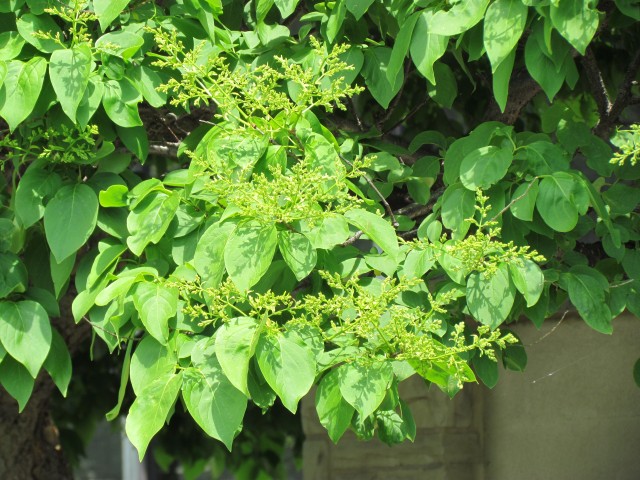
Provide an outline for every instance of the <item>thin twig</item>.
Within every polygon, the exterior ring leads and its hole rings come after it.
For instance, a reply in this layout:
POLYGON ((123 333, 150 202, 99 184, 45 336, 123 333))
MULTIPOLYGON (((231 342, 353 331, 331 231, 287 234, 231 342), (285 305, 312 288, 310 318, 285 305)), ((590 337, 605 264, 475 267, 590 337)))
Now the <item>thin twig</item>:
MULTIPOLYGON (((382 194, 365 172, 362 176, 367 182, 372 189, 373 189, 380 199, 384 207, 386 212, 392 220, 392 224, 394 228, 397 228, 399 224, 390 206, 382 194)), ((353 170, 353 166, 354 167, 353 163, 348 160, 340 154, 338 154, 341 160, 348 164, 353 170)))
POLYGON ((539 177, 535 176, 523 193, 517 197, 511 200, 511 202, 496 214, 490 221, 491 222, 495 221, 499 217, 507 211, 516 203, 527 195, 534 183, 539 177))

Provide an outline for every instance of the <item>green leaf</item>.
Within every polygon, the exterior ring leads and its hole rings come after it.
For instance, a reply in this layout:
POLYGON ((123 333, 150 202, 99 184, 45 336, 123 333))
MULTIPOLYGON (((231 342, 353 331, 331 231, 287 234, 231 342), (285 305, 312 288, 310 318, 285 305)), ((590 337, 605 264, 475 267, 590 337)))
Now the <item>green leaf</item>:
POLYGON ((47 241, 58 264, 77 251, 88 240, 96 225, 99 205, 97 197, 93 189, 85 184, 78 184, 63 186, 47 205, 44 214, 44 224, 47 241))
POLYGON ((352 13, 356 20, 360 20, 360 19, 366 12, 372 4, 373 4, 374 0, 346 0, 346 9, 352 13))
POLYGON ((398 239, 395 230, 392 225, 381 217, 375 214, 362 209, 352 209, 345 213, 345 217, 350 223, 363 232, 375 243, 394 260, 397 261, 399 253, 398 239))
POLYGON ((596 32, 599 22, 599 17, 597 9, 591 9, 591 0, 574 0, 572 1, 566 1, 552 2, 550 8, 550 17, 553 25, 566 40, 570 43, 583 55, 596 32))
POLYGON ((568 169, 570 164, 570 156, 560 147, 548 141, 536 141, 524 146, 524 149, 520 150, 516 158, 526 159, 528 170, 536 175, 549 174, 559 171, 564 171, 568 169))
POLYGON ((49 63, 49 77, 55 92, 63 110, 68 117, 74 122, 76 121, 76 112, 84 96, 84 94, 89 82, 89 77, 91 70, 92 56, 91 49, 88 44, 81 44, 68 49, 63 49, 54 51, 51 56, 49 63))
POLYGON ((164 80, 157 71, 145 65, 142 65, 133 69, 131 73, 131 78, 135 81, 138 91, 142 94, 144 98, 152 107, 157 108, 162 107, 167 102, 167 96, 166 92, 161 92, 156 89, 165 82, 164 80))
POLYGON ((0 90, 0 114, 7 122, 12 132, 24 120, 29 116, 35 107, 43 85, 47 69, 47 62, 44 58, 35 56, 26 63, 18 60, 13 60, 7 64, 7 74, 0 90))
POLYGON ((239 226, 231 233, 227 242, 224 253, 224 262, 228 273, 237 288, 242 291, 246 291, 258 282, 266 272, 273 258, 277 244, 278 235, 275 225, 262 225, 256 222, 250 222, 239 226))
POLYGON ((111 120, 117 125, 124 127, 129 127, 142 126, 143 124, 138 111, 138 104, 143 98, 131 82, 125 78, 119 81, 110 80, 105 83, 105 88, 102 101, 105 111, 111 120))
POLYGON ((149 444, 155 434, 161 429, 168 417, 181 388, 183 377, 182 372, 176 374, 172 374, 157 378, 143 390, 132 404, 126 419, 125 430, 129 439, 138 451, 141 462, 149 444))
POLYGON ((389 82, 393 82, 402 69, 404 64, 405 57, 409 51, 413 33, 417 21, 420 17, 420 13, 416 12, 407 18, 401 26, 394 42, 386 72, 387 79, 389 82))
POLYGON ((70 255, 59 263, 51 253, 49 262, 55 297, 60 298, 64 288, 67 284, 74 266, 76 257, 75 253, 70 255))
POLYGON ((146 129, 143 127, 135 127, 127 128, 116 126, 116 128, 119 137, 130 152, 131 151, 143 164, 148 156, 149 142, 146 129))
POLYGON ((445 108, 451 108, 458 94, 457 86, 457 82, 454 74, 450 67, 444 63, 440 62, 435 64, 433 68, 435 79, 435 84, 428 83, 427 86, 428 94, 436 103, 445 108))
POLYGON ((623 14, 628 16, 636 20, 640 20, 640 0, 614 0, 617 7, 623 14))
POLYGON ((6 252, 0 252, 0 298, 3 298, 14 292, 24 292, 28 286, 28 279, 27 270, 20 258, 12 253, 6 252))
POLYGON ((43 365, 64 397, 66 397, 69 383, 70 383, 72 372, 72 365, 70 353, 64 340, 57 330, 52 329, 51 347, 47 357, 43 365))
POLYGON ((349 226, 344 216, 335 214, 323 218, 321 222, 309 230, 307 227, 303 229, 303 234, 309 239, 314 249, 330 249, 342 243, 348 239, 350 235, 349 226))
POLYGON ((477 355, 473 357, 472 362, 475 372, 485 386, 491 389, 497 384, 499 375, 498 365, 497 361, 491 359, 485 355, 477 355))
POLYGON ((526 301, 527 307, 530 307, 537 303, 542 293, 544 285, 544 276, 539 266, 532 260, 524 259, 521 265, 516 263, 509 263, 509 269, 513 282, 518 291, 523 295, 526 301))
POLYGON ((283 19, 287 18, 293 14, 300 0, 273 0, 280 13, 283 19))
POLYGON ((134 393, 138 396, 157 378, 172 375, 175 371, 178 360, 174 351, 163 345, 149 335, 145 335, 133 353, 130 364, 130 377, 131 383, 134 393))
POLYGON ((605 291, 609 288, 608 282, 604 276, 595 269, 585 266, 573 266, 566 276, 569 296, 571 301, 576 307, 580 315, 587 324, 596 331, 607 334, 611 334, 613 329, 611 321, 612 317, 611 312, 606 303, 605 291))
MULTIPOLYGON (((0 34, 0 61, 7 60, 11 60, 17 57, 25 44, 24 38, 17 31, 6 31, 0 34)), ((3 77, 0 73, 0 84, 1 86, 3 77)))
POLYGON ((468 189, 474 191, 479 188, 486 189, 495 184, 506 175, 507 171, 513 160, 512 150, 508 148, 501 148, 494 146, 486 146, 473 151, 464 157, 460 166, 460 178, 463 185, 468 189))
POLYGON ((386 73, 389 62, 390 64, 392 49, 384 47, 375 47, 365 49, 365 59, 362 73, 369 91, 374 98, 382 107, 386 109, 395 95, 399 92, 402 85, 404 76, 401 68, 393 80, 389 80, 386 73))
POLYGON ((0 383, 6 390, 18 402, 19 410, 19 414, 23 411, 32 393, 34 385, 34 379, 25 367, 12 358, 7 356, 0 363, 0 383))
POLYGON ((495 100, 499 107, 500 111, 504 113, 507 104, 509 91, 510 80, 514 65, 516 54, 516 49, 514 48, 494 71, 492 79, 492 86, 495 100))
POLYGON ((490 0, 468 0, 463 2, 459 2, 453 5, 448 11, 440 10, 434 14, 429 23, 430 31, 435 34, 450 36, 457 35, 470 29, 482 20, 484 14, 490 0))
POLYGON ((546 177, 541 181, 537 198, 536 203, 537 208, 546 224, 550 227, 559 232, 567 232, 572 230, 577 225, 579 214, 575 200, 576 190, 581 187, 577 181, 569 174, 562 172, 558 172, 546 177))
POLYGON ((122 30, 107 33, 96 40, 95 45, 96 49, 107 54, 119 57, 125 60, 129 60, 143 45, 144 41, 142 37, 130 31, 122 30))
POLYGON ((261 371, 270 387, 277 393, 285 407, 293 413, 296 412, 299 400, 306 394, 314 383, 316 370, 316 363, 313 353, 310 348, 300 343, 297 337, 289 332, 285 332, 281 334, 260 336, 256 349, 256 358, 261 371))
POLYGON ((233 385, 225 375, 212 349, 199 348, 197 344, 192 355, 193 370, 188 369, 182 391, 188 411, 201 428, 210 436, 223 442, 231 452, 234 437, 241 427, 247 404, 247 397, 233 385))
POLYGON ((497 0, 490 5, 487 10, 484 19, 484 32, 483 37, 484 45, 492 67, 492 71, 494 75, 498 67, 510 54, 516 46, 524 30, 527 18, 528 8, 519 0, 497 0))
POLYGON ((509 271, 506 264, 500 264, 495 273, 489 274, 486 272, 480 273, 474 272, 468 278, 466 291, 468 308, 475 319, 481 323, 489 326, 493 329, 497 328, 507 317, 514 303, 516 289, 509 277, 509 271))
POLYGON ((436 84, 434 68, 434 63, 446 52, 448 41, 448 37, 431 32, 429 26, 433 15, 431 11, 425 10, 418 15, 411 39, 410 50, 411 57, 418 71, 428 79, 432 84, 436 84))
POLYGON ((633 369, 633 377, 635 382, 638 387, 640 387, 640 359, 638 359, 635 363, 633 369))
POLYGON ((465 188, 462 184, 458 183, 447 188, 442 198, 441 216, 443 225, 454 232, 457 236, 464 236, 468 230, 470 223, 465 219, 472 218, 475 212, 475 193, 465 188))
POLYGON ((117 404, 108 412, 104 415, 107 421, 113 421, 119 415, 127 388, 129 380, 132 346, 133 348, 134 341, 128 341, 122 368, 120 385, 118 393, 118 397, 117 404))
POLYGON ((61 40, 65 39, 62 31, 50 15, 46 14, 39 15, 35 15, 31 13, 26 13, 16 20, 17 29, 23 39, 40 51, 46 53, 51 53, 57 50, 65 47, 56 41, 49 38, 42 38, 40 32, 55 38, 56 36, 61 40))
POLYGON ((129 248, 135 255, 140 256, 149 243, 158 243, 164 236, 177 210, 180 203, 180 192, 178 191, 167 194, 163 192, 155 191, 150 194, 145 196, 142 201, 133 208, 127 218, 127 228, 131 235, 127 240, 127 244, 129 248))
POLYGON ((102 99, 104 92, 104 85, 100 76, 96 74, 90 76, 88 84, 81 102, 76 113, 76 117, 77 121, 81 127, 85 128, 101 104, 102 99))
MULTIPOLYGON (((525 61, 526 67, 534 80, 540 85, 550 101, 553 101, 553 99, 563 85, 565 77, 556 71, 553 61, 547 57, 540 48, 538 41, 534 35, 530 35, 527 40, 525 47, 525 61)), ((568 4, 573 2, 564 2, 568 4)))
POLYGON ((534 179, 531 183, 527 184, 525 183, 518 186, 512 195, 511 202, 514 202, 510 209, 514 217, 524 221, 532 221, 539 188, 538 187, 538 180, 534 179))
POLYGON ((354 408, 343 398, 340 390, 339 375, 338 370, 333 369, 327 373, 319 384, 316 391, 315 402, 316 408, 320 422, 327 430, 330 438, 336 444, 346 431, 351 423, 354 412, 354 408))
POLYGON ((225 270, 224 253, 229 237, 236 226, 231 223, 215 223, 208 227, 198 242, 192 264, 205 284, 211 286, 217 286, 220 282, 223 276, 225 270))
POLYGON ((93 2, 94 10, 100 24, 102 31, 105 31, 108 26, 115 20, 129 3, 131 0, 94 0, 93 2))
POLYGON ((309 275, 315 266, 317 261, 317 254, 311 243, 304 235, 286 230, 278 232, 278 246, 283 258, 298 280, 300 281, 309 275))
POLYGON ((327 21, 324 25, 326 38, 330 44, 334 42, 343 24, 346 14, 346 4, 347 0, 337 0, 333 3, 333 7, 329 13, 327 21))
POLYGON ((381 404, 390 386, 393 379, 393 369, 390 362, 383 361, 364 366, 358 363, 350 363, 344 364, 337 369, 339 386, 342 396, 350 405, 354 407, 361 417, 365 418, 372 414, 381 404))
POLYGON ((16 360, 25 366, 33 378, 35 378, 46 359, 51 346, 52 336, 51 326, 46 311, 39 303, 29 300, 18 302, 0 302, 0 341, 8 353, 16 360))
POLYGON ((167 287, 158 283, 141 282, 136 285, 133 296, 133 300, 141 320, 143 324, 151 335, 162 344, 166 344, 169 337, 169 320, 176 315, 178 302, 178 289, 167 287))
POLYGON ((408 279, 417 278, 421 278, 435 263, 435 258, 433 250, 430 247, 423 250, 413 250, 407 254, 403 267, 403 273, 408 279))
POLYGON ((22 177, 16 190, 15 199, 15 207, 16 217, 25 229, 31 226, 43 217, 45 209, 43 202, 45 198, 53 196, 60 188, 62 184, 62 180, 57 173, 48 171, 42 168, 42 163, 36 162, 31 164, 22 177))
POLYGON ((233 386, 246 395, 250 397, 247 384, 250 361, 254 355, 260 331, 259 324, 255 319, 248 317, 237 317, 224 324, 217 330, 215 344, 215 351, 222 370, 233 386))

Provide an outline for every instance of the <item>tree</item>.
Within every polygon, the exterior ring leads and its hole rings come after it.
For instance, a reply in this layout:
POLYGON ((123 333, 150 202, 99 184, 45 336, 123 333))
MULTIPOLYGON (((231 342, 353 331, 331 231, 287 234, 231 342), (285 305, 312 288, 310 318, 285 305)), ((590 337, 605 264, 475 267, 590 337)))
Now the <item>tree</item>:
POLYGON ((277 402, 292 412, 315 383, 318 416, 335 442, 350 428, 365 440, 376 434, 390 444, 412 439, 416 432, 410 412, 398 393, 398 383, 415 374, 452 396, 467 382, 497 383, 499 362, 512 369, 524 369, 527 354, 507 325, 524 317, 538 325, 556 312, 575 307, 587 324, 601 333, 612 333, 612 320, 625 309, 640 315, 639 188, 640 127, 637 120, 640 4, 633 0, 591 2, 580 0, 404 0, 315 2, 302 0, 189 0, 149 1, 11 0, 0 4, 0 94, 2 187, 0 223, 0 427, 0 475, 4 478, 67 478, 70 474, 50 412, 49 398, 55 387, 65 396, 72 376, 72 356, 91 348, 122 364, 119 384, 105 367, 96 379, 112 392, 116 405, 106 416, 112 420, 126 410, 126 432, 142 456, 165 423, 192 422, 231 451, 250 404, 268 411, 277 402))

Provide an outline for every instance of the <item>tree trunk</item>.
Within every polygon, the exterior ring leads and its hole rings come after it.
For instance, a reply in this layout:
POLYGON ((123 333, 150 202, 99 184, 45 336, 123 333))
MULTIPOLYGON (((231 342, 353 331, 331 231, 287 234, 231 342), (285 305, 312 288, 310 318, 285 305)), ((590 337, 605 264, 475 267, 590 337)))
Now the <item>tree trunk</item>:
POLYGON ((73 478, 71 469, 64 457, 59 442, 58 431, 51 418, 49 407, 49 399, 55 387, 45 373, 41 373, 36 382, 32 396, 22 413, 18 413, 17 402, 0 387, 0 478, 7 480, 64 480, 73 478))
MULTIPOLYGON (((72 470, 61 449, 58 430, 53 421, 50 410, 50 398, 55 392, 56 386, 43 369, 36 380, 33 392, 23 412, 18 414, 18 403, 0 385, 0 480, 65 480, 73 478, 72 470)), ((60 302, 62 318, 52 319, 52 326, 63 336, 72 358, 83 349, 87 348, 91 330, 87 323, 75 324, 71 312, 72 293, 70 292, 60 302)))

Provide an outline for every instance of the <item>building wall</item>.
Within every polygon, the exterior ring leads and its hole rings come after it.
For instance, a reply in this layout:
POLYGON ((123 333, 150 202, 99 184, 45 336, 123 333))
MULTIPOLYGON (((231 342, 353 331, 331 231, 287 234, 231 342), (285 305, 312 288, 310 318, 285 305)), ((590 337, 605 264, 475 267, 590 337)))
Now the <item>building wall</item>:
POLYGON ((501 371, 501 379, 493 391, 479 385, 469 385, 452 400, 434 388, 429 390, 418 377, 401 384, 405 398, 411 406, 418 428, 416 442, 390 447, 378 441, 360 442, 350 432, 334 446, 317 420, 312 394, 303 399, 303 426, 306 436, 303 465, 305 480, 366 480, 389 479, 472 480, 555 479, 598 480, 602 479, 629 480, 640 478, 640 389, 633 383, 632 368, 640 353, 640 320, 630 316, 614 320, 614 335, 606 336, 593 331, 577 318, 565 318, 561 323, 550 319, 539 332, 529 322, 522 322, 514 328, 527 347, 529 362, 525 373, 501 371))

